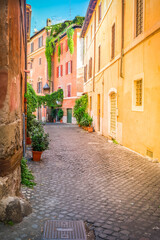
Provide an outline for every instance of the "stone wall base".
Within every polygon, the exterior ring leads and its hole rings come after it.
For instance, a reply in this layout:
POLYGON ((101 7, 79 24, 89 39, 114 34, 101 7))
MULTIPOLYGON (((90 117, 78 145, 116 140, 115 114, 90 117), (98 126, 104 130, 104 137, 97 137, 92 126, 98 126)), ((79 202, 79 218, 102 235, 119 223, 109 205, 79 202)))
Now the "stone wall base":
POLYGON ((0 221, 4 222, 7 221, 12 221, 15 223, 21 222, 23 218, 24 217, 28 215, 32 212, 32 209, 28 201, 25 200, 22 195, 20 191, 21 181, 21 169, 19 165, 12 173, 4 177, 0 177, 0 221))

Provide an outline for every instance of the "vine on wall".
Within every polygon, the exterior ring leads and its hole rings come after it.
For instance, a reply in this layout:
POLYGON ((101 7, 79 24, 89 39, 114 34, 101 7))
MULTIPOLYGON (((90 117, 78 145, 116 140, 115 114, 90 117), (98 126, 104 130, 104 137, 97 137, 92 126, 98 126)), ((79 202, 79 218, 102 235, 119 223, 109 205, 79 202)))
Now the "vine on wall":
POLYGON ((68 42, 67 40, 69 50, 72 55, 74 52, 74 42, 73 40, 74 30, 71 25, 74 24, 81 26, 83 25, 84 17, 76 16, 73 21, 65 21, 65 22, 50 26, 47 26, 46 29, 47 32, 50 32, 50 36, 46 38, 46 48, 45 53, 48 65, 48 71, 49 81, 50 83, 52 73, 51 68, 51 62, 54 50, 55 52, 56 50, 56 44, 58 41, 58 62, 60 62, 61 50, 60 41, 60 37, 58 37, 59 34, 63 34, 66 30, 67 27, 68 28, 67 31, 68 42))

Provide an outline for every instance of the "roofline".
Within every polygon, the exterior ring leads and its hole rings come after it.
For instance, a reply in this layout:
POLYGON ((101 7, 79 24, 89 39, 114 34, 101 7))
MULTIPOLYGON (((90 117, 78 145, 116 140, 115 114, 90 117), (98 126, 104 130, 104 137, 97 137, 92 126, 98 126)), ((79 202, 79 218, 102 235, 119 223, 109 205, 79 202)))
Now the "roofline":
POLYGON ((44 30, 45 30, 45 27, 43 28, 33 35, 30 39, 30 40, 36 36, 44 30))
POLYGON ((83 28, 79 25, 73 24, 75 25, 71 25, 67 27, 65 32, 62 34, 61 35, 59 34, 55 40, 55 44, 57 42, 58 38, 59 36, 61 40, 64 36, 68 35, 67 34, 67 29, 71 27, 74 29, 76 28, 80 28, 78 29, 83 28))
POLYGON ((90 0, 88 8, 86 14, 85 19, 83 24, 81 34, 81 36, 83 39, 86 32, 88 26, 91 18, 95 9, 96 5, 98 1, 99 0, 90 0))

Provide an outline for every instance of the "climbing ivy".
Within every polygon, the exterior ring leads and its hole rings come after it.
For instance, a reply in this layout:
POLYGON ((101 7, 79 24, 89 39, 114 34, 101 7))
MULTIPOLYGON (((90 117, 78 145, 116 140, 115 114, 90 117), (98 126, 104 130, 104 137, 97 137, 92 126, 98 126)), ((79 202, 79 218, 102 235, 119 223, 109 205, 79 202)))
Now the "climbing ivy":
POLYGON ((81 26, 82 26, 84 21, 84 17, 77 16, 72 20, 74 21, 65 21, 65 22, 46 27, 46 31, 51 34, 46 39, 46 48, 45 53, 48 65, 48 69, 49 83, 51 79, 52 70, 51 72, 51 62, 53 53, 56 49, 56 42, 58 42, 58 61, 60 62, 61 49, 60 44, 60 40, 58 36, 60 34, 63 34, 66 30, 67 28, 67 32, 68 42, 67 40, 69 50, 72 55, 74 51, 74 43, 73 39, 74 31, 72 27, 71 25, 75 24, 81 26), (70 25, 71 27, 69 27, 70 25), (58 40, 57 38, 58 37, 58 40))
POLYGON ((60 62, 61 48, 60 41, 60 37, 58 37, 58 62, 60 62))
POLYGON ((73 39, 74 31, 72 27, 68 28, 67 32, 68 42, 67 40, 68 44, 68 47, 71 54, 75 53, 74 52, 74 43, 73 39))

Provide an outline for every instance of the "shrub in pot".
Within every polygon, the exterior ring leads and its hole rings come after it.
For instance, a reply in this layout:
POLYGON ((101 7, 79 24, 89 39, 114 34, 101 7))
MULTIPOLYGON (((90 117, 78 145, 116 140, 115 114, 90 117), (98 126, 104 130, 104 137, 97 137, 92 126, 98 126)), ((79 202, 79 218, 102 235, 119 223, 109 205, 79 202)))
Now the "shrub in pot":
POLYGON ((80 125, 84 127, 86 131, 87 129, 88 131, 88 127, 91 127, 93 120, 88 113, 85 113, 82 118, 80 122, 80 125))
POLYGON ((63 113, 64 113, 62 109, 59 109, 58 113, 58 117, 60 120, 61 123, 62 121, 63 113))
POLYGON ((31 137, 32 141, 32 145, 33 159, 35 161, 40 161, 41 155, 43 152, 44 151, 48 149, 49 143, 49 134, 47 134, 45 133, 43 128, 42 125, 38 125, 40 126, 33 127, 35 128, 31 130, 33 130, 32 133, 31 137))

